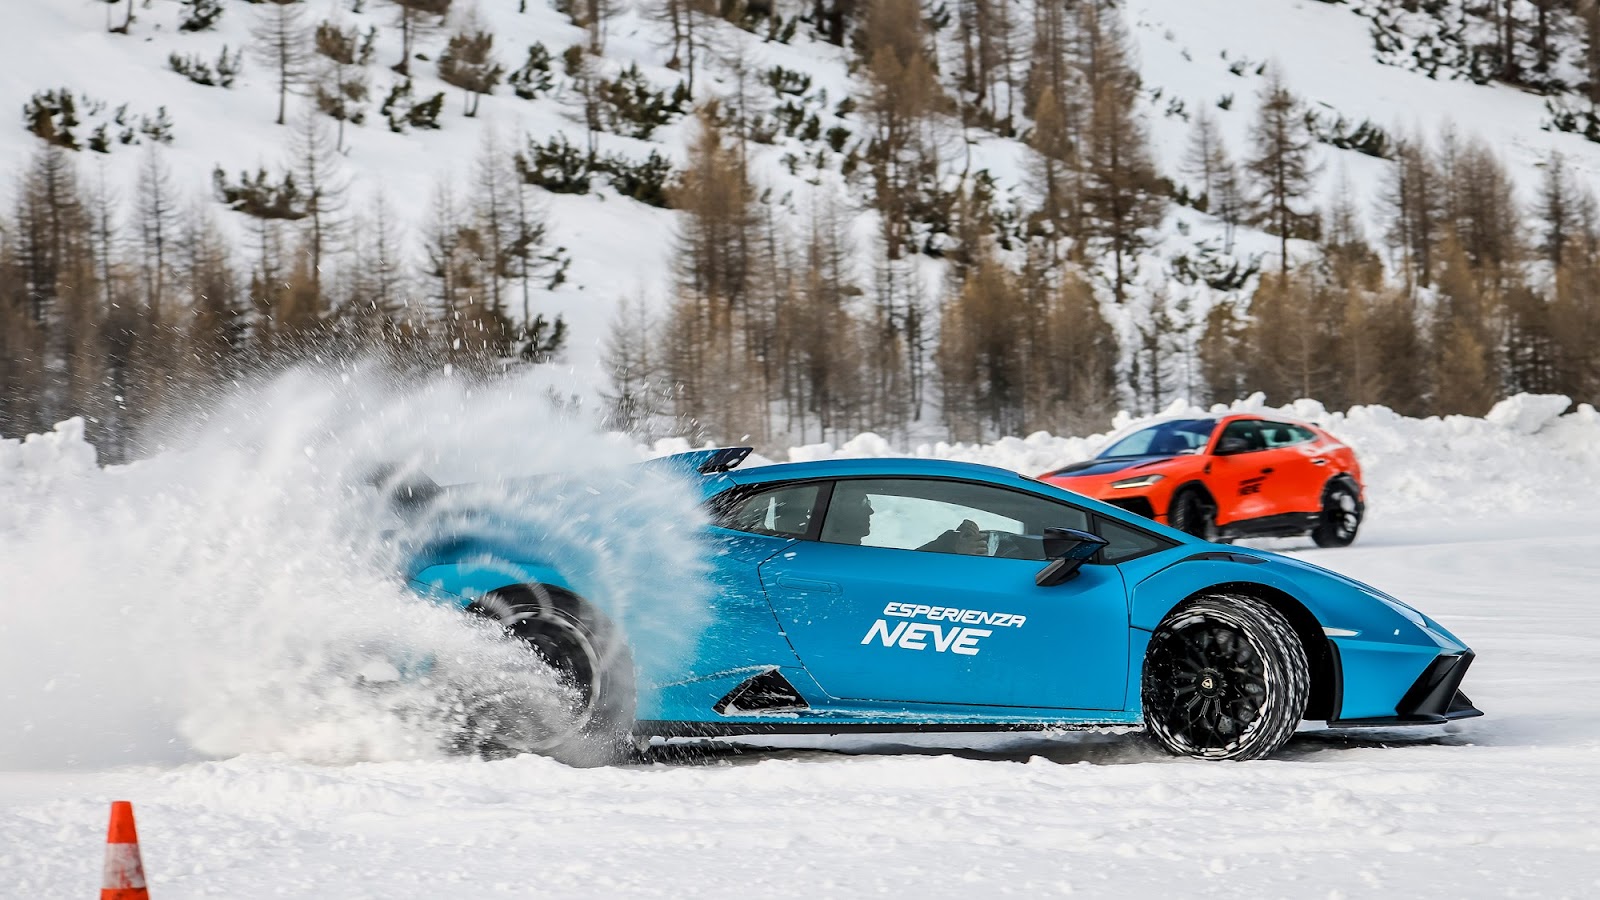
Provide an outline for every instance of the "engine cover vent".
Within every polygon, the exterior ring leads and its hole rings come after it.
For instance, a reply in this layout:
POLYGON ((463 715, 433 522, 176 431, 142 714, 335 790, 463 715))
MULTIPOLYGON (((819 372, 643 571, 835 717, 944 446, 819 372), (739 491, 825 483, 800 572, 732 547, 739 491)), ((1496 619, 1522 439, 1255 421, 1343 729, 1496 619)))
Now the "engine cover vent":
POLYGON ((788 680, 775 668, 748 679, 736 687, 714 705, 714 711, 722 715, 734 715, 781 710, 796 710, 807 709, 808 705, 788 680))

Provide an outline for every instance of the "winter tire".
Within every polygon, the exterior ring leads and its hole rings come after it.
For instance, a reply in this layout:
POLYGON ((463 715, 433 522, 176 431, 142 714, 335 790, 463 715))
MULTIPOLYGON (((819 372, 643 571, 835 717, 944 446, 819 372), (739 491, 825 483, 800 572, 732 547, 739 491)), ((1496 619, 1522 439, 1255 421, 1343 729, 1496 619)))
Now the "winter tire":
POLYGON ((1191 487, 1181 490, 1173 500, 1169 511, 1168 522, 1171 527, 1204 540, 1215 540, 1217 535, 1214 507, 1200 490, 1191 487))
POLYGON ((541 698, 538 704, 482 702, 469 711, 473 750, 493 757, 535 752, 574 765, 604 765, 628 758, 635 715, 636 692, 632 657, 616 628, 581 598, 560 589, 532 586, 494 592, 475 605, 475 611, 498 622, 507 636, 522 642, 540 663, 553 669, 559 683, 559 696, 541 698))
POLYGON ((1343 481, 1335 481, 1325 489, 1320 520, 1311 533, 1312 539, 1319 548, 1334 548, 1349 546, 1355 539, 1362 520, 1363 508, 1356 491, 1343 481))
POLYGON ((1170 754, 1217 760, 1248 760, 1270 755, 1288 741, 1305 711, 1309 693, 1309 671, 1304 651, 1290 623, 1277 610, 1253 597, 1216 593, 1185 602, 1167 616, 1152 634, 1145 657, 1141 691, 1146 734, 1170 754))

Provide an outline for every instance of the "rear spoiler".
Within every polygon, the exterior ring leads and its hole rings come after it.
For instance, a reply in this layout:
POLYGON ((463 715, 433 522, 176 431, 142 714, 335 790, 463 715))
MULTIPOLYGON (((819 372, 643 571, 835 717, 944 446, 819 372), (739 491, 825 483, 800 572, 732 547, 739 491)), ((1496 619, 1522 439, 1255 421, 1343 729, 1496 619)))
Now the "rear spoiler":
MULTIPOLYGON (((402 513, 412 513, 425 507, 446 490, 427 475, 415 469, 403 468, 394 464, 381 464, 369 470, 364 480, 385 495, 393 508, 402 513)), ((666 467, 680 471, 709 475, 724 473, 737 467, 751 454, 753 447, 727 447, 686 452, 646 461, 642 465, 666 467)))
POLYGON ((751 454, 753 447, 726 447, 680 453, 650 461, 650 464, 665 466, 705 475, 725 473, 739 466, 751 454))

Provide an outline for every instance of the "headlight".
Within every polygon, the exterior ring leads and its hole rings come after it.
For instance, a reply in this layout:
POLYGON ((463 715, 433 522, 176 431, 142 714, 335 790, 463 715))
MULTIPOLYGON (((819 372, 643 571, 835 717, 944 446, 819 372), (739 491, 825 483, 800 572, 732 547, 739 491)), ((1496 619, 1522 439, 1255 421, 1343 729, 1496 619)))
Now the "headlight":
POLYGON ((1160 474, 1148 474, 1112 482, 1110 487, 1117 489, 1148 487, 1164 479, 1167 476, 1160 474))

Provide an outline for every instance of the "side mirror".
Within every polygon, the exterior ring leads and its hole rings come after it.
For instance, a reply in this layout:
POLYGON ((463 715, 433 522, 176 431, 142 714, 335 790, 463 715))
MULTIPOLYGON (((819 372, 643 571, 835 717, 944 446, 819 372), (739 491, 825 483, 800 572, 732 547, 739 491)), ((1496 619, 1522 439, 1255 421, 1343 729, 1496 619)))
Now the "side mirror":
POLYGON ((1036 584, 1041 587, 1053 587, 1074 578, 1081 566, 1108 544, 1106 540, 1088 532, 1074 529, 1049 527, 1044 529, 1043 548, 1046 557, 1052 561, 1036 575, 1036 584))
POLYGON ((1247 452, 1249 448, 1249 443, 1245 438, 1234 436, 1225 436, 1219 439, 1214 455, 1232 455, 1247 452))

